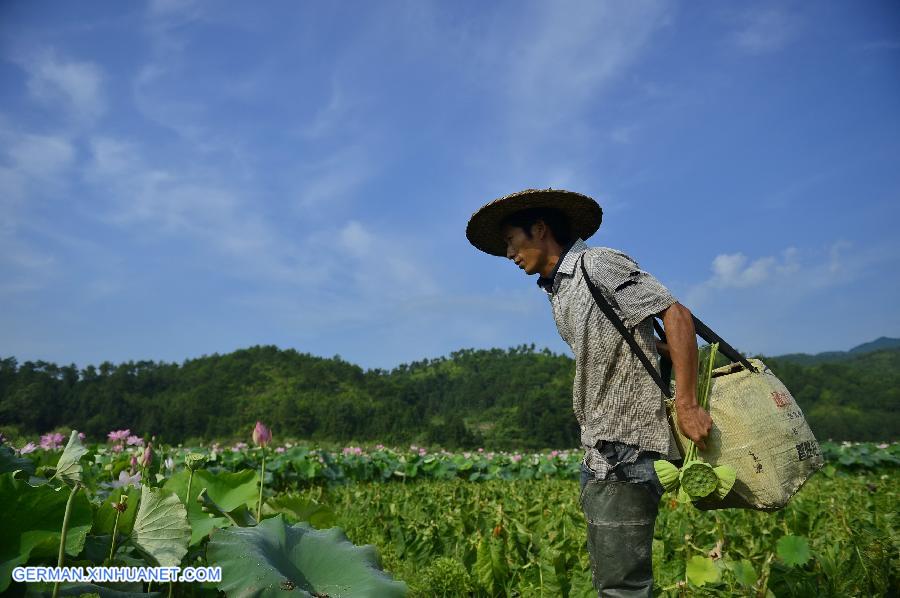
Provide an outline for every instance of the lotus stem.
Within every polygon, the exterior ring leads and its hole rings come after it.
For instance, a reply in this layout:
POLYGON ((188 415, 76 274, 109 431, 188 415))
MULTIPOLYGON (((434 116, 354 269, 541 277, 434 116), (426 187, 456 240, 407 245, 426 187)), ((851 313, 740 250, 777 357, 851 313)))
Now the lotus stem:
POLYGON ((260 489, 258 502, 257 509, 257 522, 261 522, 261 509, 263 496, 263 492, 265 471, 265 460, 266 458, 265 449, 263 449, 263 453, 261 466, 260 483, 260 489))
MULTIPOLYGON (((81 484, 76 482, 70 493, 66 504, 61 533, 59 550, 57 568, 60 569, 64 566, 65 550, 65 546, 67 538, 68 525, 74 496, 81 489, 81 484)), ((58 598, 61 581, 56 581, 54 586, 52 598, 58 598)))
POLYGON ((194 470, 189 468, 189 480, 186 493, 185 500, 185 505, 186 509, 189 509, 189 502, 191 493, 193 474, 194 476, 194 470))
POLYGON ((111 563, 115 549, 117 533, 120 511, 116 508, 116 513, 113 532, 112 534, 111 545, 110 553, 108 559, 111 563))

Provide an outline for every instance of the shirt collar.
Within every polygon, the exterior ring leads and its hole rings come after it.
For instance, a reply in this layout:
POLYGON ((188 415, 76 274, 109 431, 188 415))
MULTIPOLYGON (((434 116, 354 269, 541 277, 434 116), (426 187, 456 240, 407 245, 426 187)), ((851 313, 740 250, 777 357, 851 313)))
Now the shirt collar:
POLYGON ((573 243, 564 249, 552 273, 547 277, 539 277, 537 284, 548 293, 552 292, 558 274, 562 273, 571 276, 574 272, 575 266, 580 255, 589 248, 580 237, 573 243))

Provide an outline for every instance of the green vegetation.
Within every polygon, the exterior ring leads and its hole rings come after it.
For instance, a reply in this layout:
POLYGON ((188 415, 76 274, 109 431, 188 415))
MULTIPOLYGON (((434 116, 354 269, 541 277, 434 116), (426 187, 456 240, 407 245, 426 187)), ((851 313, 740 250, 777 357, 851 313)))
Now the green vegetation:
MULTIPOLYGON (((222 581, 151 588, 180 596, 210 596, 250 587, 265 597, 295 590, 301 595, 402 596, 408 587, 411 596, 592 596, 583 517, 578 504, 577 453, 431 453, 417 447, 407 450, 346 448, 336 453, 317 447, 284 447, 257 433, 254 449, 242 444, 227 448, 149 446, 123 429, 108 434, 108 444, 83 446, 73 431, 66 446, 20 454, 0 445, 0 593, 51 592, 52 584, 11 583, 9 572, 18 565, 221 565, 222 581)), ((900 590, 896 503, 900 484, 896 475, 900 445, 844 444, 824 445, 830 461, 779 513, 732 510, 706 512, 664 496, 653 545, 656 591, 663 596, 891 596, 900 590)), ((146 596, 148 583, 60 585, 61 595, 121 591, 146 596)))
MULTIPOLYGON (((594 596, 584 542, 584 520, 578 504, 578 482, 557 480, 468 483, 454 480, 393 484, 358 484, 331 486, 320 498, 337 513, 337 522, 355 543, 373 543, 380 549, 385 569, 409 584, 413 596, 517 595, 524 596, 594 596)), ((781 513, 734 510, 707 512, 664 498, 656 526, 653 553, 656 596, 890 596, 900 590, 896 519, 897 477, 886 473, 850 474, 834 470, 814 476, 781 513)))
MULTIPOLYGON (((571 387, 575 364, 570 358, 525 346, 507 350, 462 350, 443 358, 404 364, 390 371, 364 370, 337 357, 330 360, 267 346, 189 360, 180 365, 146 361, 75 368, 42 362, 18 363, 14 358, 0 359, 0 431, 13 438, 71 426, 85 431, 90 439, 101 437, 108 430, 125 426, 143 434, 154 432, 170 443, 236 437, 247 421, 263 419, 277 423, 275 433, 322 442, 381 442, 394 445, 414 443, 460 448, 525 449, 578 446, 580 437, 571 409, 571 387)), ((841 361, 803 365, 791 359, 763 358, 794 394, 818 439, 896 441, 900 436, 900 348, 850 353, 841 361)))

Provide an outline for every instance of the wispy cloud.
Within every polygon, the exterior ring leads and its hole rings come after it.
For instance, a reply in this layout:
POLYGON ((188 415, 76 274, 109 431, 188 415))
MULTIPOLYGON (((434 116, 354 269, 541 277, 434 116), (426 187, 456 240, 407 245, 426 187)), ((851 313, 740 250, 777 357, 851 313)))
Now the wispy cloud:
POLYGON ((334 149, 319 158, 302 161, 297 165, 297 173, 292 177, 297 206, 302 212, 319 209, 339 203, 349 198, 368 180, 377 173, 381 160, 371 152, 372 145, 357 142, 334 149))
POLYGON ((789 43, 795 34, 798 24, 795 16, 781 8, 750 9, 740 16, 738 29, 732 34, 732 41, 740 50, 753 55, 769 53, 780 50, 789 43))
POLYGON ((206 175, 152 163, 138 146, 130 142, 108 137, 98 137, 90 140, 91 157, 86 176, 105 207, 105 218, 109 223, 124 227, 142 228, 149 225, 159 235, 172 235, 192 241, 238 260, 240 267, 235 272, 266 274, 276 277, 296 273, 279 242, 279 236, 226 181, 214 174, 212 178, 206 175))
POLYGON ((54 48, 44 48, 30 53, 23 53, 15 60, 27 73, 27 88, 32 98, 52 109, 60 109, 81 122, 90 123, 102 115, 106 109, 106 102, 103 87, 105 77, 100 66, 92 62, 75 60, 60 56, 54 48))
POLYGON ((509 45, 501 55, 505 63, 500 72, 505 73, 510 130, 527 134, 543 133, 556 126, 573 127, 585 117, 584 111, 589 103, 594 107, 599 96, 637 60, 655 32, 668 21, 668 16, 665 3, 650 0, 625 3, 578 2, 565 5, 537 3, 535 13, 527 14, 527 23, 520 23, 529 33, 502 40, 509 45))
POLYGON ((8 148, 8 152, 14 166, 18 171, 29 177, 44 178, 59 174, 72 164, 75 153, 72 145, 68 139, 60 136, 34 135, 27 134, 21 136, 8 148))

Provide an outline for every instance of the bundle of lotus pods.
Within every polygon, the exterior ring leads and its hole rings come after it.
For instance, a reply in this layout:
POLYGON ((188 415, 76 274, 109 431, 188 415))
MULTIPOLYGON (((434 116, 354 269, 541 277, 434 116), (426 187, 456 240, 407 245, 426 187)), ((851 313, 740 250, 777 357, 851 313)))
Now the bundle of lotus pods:
MULTIPOLYGON (((725 465, 714 467, 703 461, 697 453, 696 445, 688 438, 687 443, 688 448, 681 470, 667 460, 656 460, 654 465, 658 478, 667 492, 677 492, 678 502, 689 502, 711 496, 721 500, 728 494, 734 484, 736 476, 735 470, 731 466, 725 465)), ((707 411, 711 386, 712 373, 718 349, 718 342, 710 346, 707 357, 700 367, 697 396, 698 404, 707 411)))

